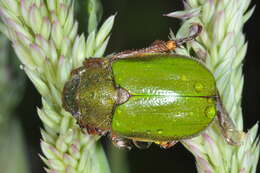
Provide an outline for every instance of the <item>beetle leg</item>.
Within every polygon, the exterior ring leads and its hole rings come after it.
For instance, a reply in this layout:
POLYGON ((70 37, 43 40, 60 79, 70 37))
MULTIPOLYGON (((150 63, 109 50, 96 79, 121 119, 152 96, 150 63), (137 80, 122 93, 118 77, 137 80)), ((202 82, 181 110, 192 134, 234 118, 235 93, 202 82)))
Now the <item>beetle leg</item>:
POLYGON ((199 36, 202 31, 202 27, 201 25, 197 23, 193 23, 190 28, 190 35, 184 38, 183 38, 176 40, 176 46, 179 47, 183 44, 190 41, 194 40, 195 38, 199 36))
POLYGON ((77 123, 82 131, 83 133, 91 135, 98 135, 102 136, 108 133, 109 130, 107 129, 102 129, 95 127, 94 127, 90 125, 84 124, 84 121, 81 120, 80 117, 74 117, 77 119, 77 123))
POLYGON ((91 135, 101 135, 101 136, 106 134, 107 132, 107 131, 99 129, 99 128, 88 126, 90 125, 86 125, 84 126, 80 125, 81 129, 83 129, 83 132, 91 135))
POLYGON ((102 67, 103 66, 105 62, 104 59, 100 58, 88 58, 90 59, 85 59, 85 61, 83 63, 85 67, 102 67))
POLYGON ((152 143, 150 142, 144 142, 140 141, 132 140, 134 145, 138 148, 141 149, 146 149, 150 147, 152 143))
POLYGON ((133 144, 132 145, 132 140, 125 138, 117 136, 111 133, 110 136, 112 142, 116 147, 125 149, 130 150, 132 148, 133 144))
POLYGON ((193 40, 200 34, 202 30, 202 26, 199 24, 195 23, 191 26, 190 31, 192 34, 184 38, 179 39, 175 40, 171 40, 165 41, 158 40, 153 43, 148 47, 143 49, 135 50, 129 50, 117 53, 110 56, 112 58, 112 62, 115 59, 129 58, 134 57, 140 57, 140 58, 147 55, 147 54, 166 53, 177 50, 176 49, 176 48, 189 41, 193 40), (195 33, 194 31, 195 29, 195 33))
POLYGON ((112 58, 112 60, 117 59, 127 58, 136 57, 142 57, 147 55, 148 54, 165 53, 172 51, 174 51, 176 48, 176 42, 174 40, 171 40, 167 41, 157 41, 155 42, 150 46, 149 47, 137 50, 128 50, 121 52, 118 53, 111 56, 112 58))
POLYGON ((161 145, 159 146, 165 149, 168 149, 172 147, 177 143, 180 141, 167 141, 165 142, 161 142, 157 144, 161 145))
POLYGON ((218 96, 217 101, 217 115, 222 132, 224 137, 225 137, 226 142, 232 145, 241 145, 241 143, 245 135, 245 134, 243 131, 237 130, 233 122, 229 116, 222 103, 220 99, 220 96, 218 96))

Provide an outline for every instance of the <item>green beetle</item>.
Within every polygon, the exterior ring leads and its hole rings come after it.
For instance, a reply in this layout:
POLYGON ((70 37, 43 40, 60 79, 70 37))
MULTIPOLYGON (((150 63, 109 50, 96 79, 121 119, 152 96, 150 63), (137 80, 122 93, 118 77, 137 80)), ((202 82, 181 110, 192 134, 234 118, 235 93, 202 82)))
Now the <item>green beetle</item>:
POLYGON ((202 27, 197 24, 197 32, 189 37, 175 41, 171 40, 166 42, 162 41, 157 41, 149 47, 144 49, 133 51, 125 51, 106 58, 96 58, 86 59, 83 66, 72 71, 70 80, 65 85, 63 92, 63 106, 68 111, 77 119, 78 124, 90 134, 94 134, 103 135, 109 133, 113 143, 119 147, 130 148, 134 144, 141 149, 149 146, 153 142, 158 144, 164 148, 169 148, 179 141, 193 137, 199 134, 209 126, 217 116, 225 138, 229 144, 238 144, 240 132, 236 130, 232 122, 228 116, 221 103, 216 86, 214 77, 210 71, 198 60, 180 55, 169 53, 183 43, 193 39, 201 32, 202 27))

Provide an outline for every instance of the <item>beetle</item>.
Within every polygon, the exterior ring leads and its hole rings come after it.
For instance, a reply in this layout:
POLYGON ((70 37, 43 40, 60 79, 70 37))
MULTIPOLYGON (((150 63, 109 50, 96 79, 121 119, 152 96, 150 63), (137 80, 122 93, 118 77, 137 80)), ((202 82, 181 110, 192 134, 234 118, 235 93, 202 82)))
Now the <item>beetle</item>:
POLYGON ((63 107, 75 117, 80 127, 89 134, 96 135, 103 135, 108 134, 114 144, 121 148, 131 148, 133 144, 140 148, 147 148, 152 143, 158 144, 164 148, 170 148, 180 140, 187 139, 197 136, 202 132, 217 118, 225 139, 230 144, 239 145, 242 132, 238 131, 229 117, 220 99, 213 74, 206 68, 202 61, 189 57, 172 53, 171 52, 184 43, 195 39, 201 32, 202 26, 197 24, 192 26, 197 28, 196 33, 182 39, 165 41, 156 41, 149 47, 143 49, 131 51, 125 51, 103 58, 94 58, 86 59, 81 67, 75 69, 71 72, 71 76, 64 86, 63 95, 63 107))

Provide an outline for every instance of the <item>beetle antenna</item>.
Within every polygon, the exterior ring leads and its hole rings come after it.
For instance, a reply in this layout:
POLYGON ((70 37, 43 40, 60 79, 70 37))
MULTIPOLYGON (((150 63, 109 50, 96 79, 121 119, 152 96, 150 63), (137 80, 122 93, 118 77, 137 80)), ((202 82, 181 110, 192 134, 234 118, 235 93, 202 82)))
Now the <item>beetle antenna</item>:
POLYGON ((193 24, 190 28, 190 33, 196 32, 195 33, 187 37, 179 39, 174 42, 176 42, 176 46, 179 47, 183 44, 189 41, 192 41, 193 40, 201 33, 202 29, 202 25, 195 23, 197 24, 193 24))

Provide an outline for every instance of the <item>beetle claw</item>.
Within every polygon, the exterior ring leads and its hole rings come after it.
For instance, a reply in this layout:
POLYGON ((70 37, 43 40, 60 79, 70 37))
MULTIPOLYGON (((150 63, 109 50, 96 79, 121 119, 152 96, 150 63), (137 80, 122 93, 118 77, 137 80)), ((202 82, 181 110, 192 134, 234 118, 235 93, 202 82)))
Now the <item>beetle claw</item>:
POLYGON ((190 35, 184 38, 183 38, 176 40, 176 46, 179 47, 183 44, 189 41, 195 40, 194 39, 198 36, 199 36, 202 31, 202 25, 201 25, 197 23, 193 23, 190 28, 190 35))
POLYGON ((99 128, 88 126, 90 125, 85 126, 81 126, 80 124, 81 129, 84 129, 84 132, 91 135, 101 135, 102 136, 106 134, 107 132, 107 131, 99 129, 99 128))
POLYGON ((141 149, 146 149, 150 147, 152 143, 150 142, 145 142, 133 140, 133 144, 138 148, 141 149))
POLYGON ((168 149, 174 146, 175 144, 179 142, 180 141, 168 141, 164 142, 157 143, 159 144, 161 148, 168 149))
POLYGON ((122 147, 122 149, 131 150, 133 145, 131 141, 131 140, 125 138, 119 137, 115 135, 111 134, 110 137, 113 144, 117 147, 121 149, 122 147))
POLYGON ((241 145, 244 139, 245 135, 246 134, 242 131, 238 130, 224 107, 220 99, 220 96, 218 96, 217 99, 217 106, 218 110, 217 115, 220 127, 221 127, 222 133, 227 143, 231 145, 237 145, 237 146, 241 145))
POLYGON ((240 146, 245 137, 245 133, 241 131, 239 131, 235 129, 227 129, 229 130, 224 130, 224 132, 223 133, 226 140, 228 144, 233 145, 240 146))

